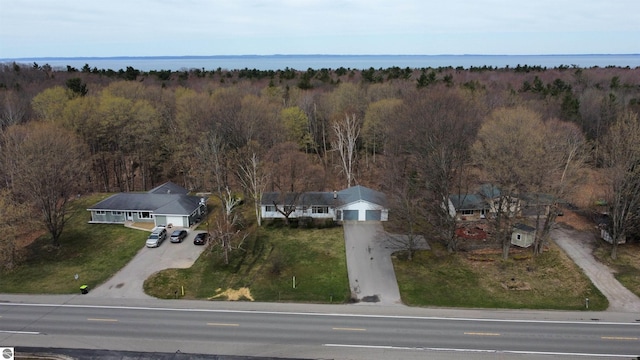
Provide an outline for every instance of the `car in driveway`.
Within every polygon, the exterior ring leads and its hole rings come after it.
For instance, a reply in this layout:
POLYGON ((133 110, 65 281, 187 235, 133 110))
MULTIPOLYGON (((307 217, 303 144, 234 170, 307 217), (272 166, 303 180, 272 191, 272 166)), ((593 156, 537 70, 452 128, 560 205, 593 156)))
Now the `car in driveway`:
POLYGON ((208 239, 207 233, 198 233, 195 237, 193 242, 195 246, 196 245, 204 245, 207 243, 207 239, 208 239))
POLYGON ((170 237, 170 242, 173 243, 180 243, 185 239, 188 234, 187 230, 183 229, 178 229, 174 230, 170 237))
POLYGON ((149 236, 146 241, 146 246, 150 248, 157 247, 159 247, 164 240, 166 239, 167 234, 166 229, 162 228, 161 229, 153 231, 149 236))

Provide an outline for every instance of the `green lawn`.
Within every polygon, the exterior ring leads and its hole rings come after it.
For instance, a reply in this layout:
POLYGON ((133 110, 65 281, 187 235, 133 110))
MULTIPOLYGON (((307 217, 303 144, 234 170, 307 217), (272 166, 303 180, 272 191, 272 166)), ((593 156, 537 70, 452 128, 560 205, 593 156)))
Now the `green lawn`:
MULTIPOLYGON (((233 298, 267 301, 330 303, 344 303, 350 300, 343 232, 341 227, 317 229, 264 226, 253 232, 239 250, 234 251, 229 265, 224 264, 219 248, 214 246, 206 250, 190 269, 170 269, 157 273, 144 283, 147 294, 161 298, 174 298, 225 300, 233 298)), ((436 242, 430 251, 417 252, 413 261, 402 260, 402 256, 394 256, 394 263, 403 301, 408 305, 483 308, 512 308, 584 310, 586 297, 590 300, 590 310, 606 310, 607 301, 573 262, 554 246, 540 256, 533 257, 524 252, 505 261, 497 254, 448 253, 436 242)), ((60 247, 53 247, 46 236, 35 241, 28 249, 29 255, 26 261, 11 272, 2 273, 0 277, 0 293, 76 293, 82 283, 93 287, 105 281, 125 265, 144 245, 148 232, 128 229, 120 225, 88 224, 89 214, 85 209, 108 195, 95 195, 80 198, 72 203, 76 213, 62 235, 60 247), (73 279, 76 272, 81 278, 77 281, 73 279)), ((638 269, 625 253, 619 269, 630 269, 619 274, 620 280, 638 288, 638 269)))
MULTIPOLYGON (((145 282, 145 292, 157 297, 166 298, 174 297, 177 289, 181 295, 183 286, 185 290, 185 298, 208 299, 229 290, 247 289, 251 297, 257 301, 289 301, 322 303, 337 302, 337 303, 349 301, 349 288, 346 267, 346 260, 342 227, 320 229, 296 229, 273 227, 261 227, 257 236, 253 236, 242 246, 242 250, 235 250, 230 265, 225 265, 218 247, 207 248, 191 269, 169 269, 156 274, 145 282)), ((229 296, 221 295, 215 299, 226 300, 229 296)), ((240 298, 247 299, 247 295, 240 298)))
POLYGON ((78 292, 80 284, 86 284, 93 287, 105 281, 130 261, 144 245, 148 232, 129 229, 121 225, 88 224, 91 215, 85 209, 108 196, 102 194, 83 197, 72 202, 73 215, 62 234, 59 247, 53 247, 47 234, 34 241, 26 250, 26 261, 11 272, 4 272, 0 278, 0 292, 15 293, 42 293, 61 294, 78 292), (79 274, 79 281, 74 279, 75 274, 79 274))
POLYGON ((585 299, 589 297, 589 310, 604 310, 608 306, 608 302, 576 265, 554 246, 540 256, 533 257, 527 252, 512 256, 507 260, 502 260, 500 254, 486 254, 474 255, 467 253, 448 254, 439 244, 431 244, 433 251, 419 251, 411 262, 395 257, 394 263, 403 301, 408 305, 419 306, 429 306, 485 308, 542 309, 585 310, 585 299))

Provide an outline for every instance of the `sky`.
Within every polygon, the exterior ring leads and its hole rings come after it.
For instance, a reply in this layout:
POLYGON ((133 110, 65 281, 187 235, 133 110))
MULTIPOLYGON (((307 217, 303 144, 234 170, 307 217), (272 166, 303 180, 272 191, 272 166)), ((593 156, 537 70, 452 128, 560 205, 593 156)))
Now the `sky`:
POLYGON ((299 0, 0 0, 0 58, 75 57, 300 54, 389 55, 498 54, 515 55, 564 54, 640 54, 640 0, 299 0))

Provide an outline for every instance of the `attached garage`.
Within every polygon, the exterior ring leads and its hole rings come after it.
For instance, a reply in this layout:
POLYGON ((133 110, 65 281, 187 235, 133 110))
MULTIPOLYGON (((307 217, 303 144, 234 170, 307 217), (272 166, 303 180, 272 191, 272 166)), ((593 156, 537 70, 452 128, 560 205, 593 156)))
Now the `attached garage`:
POLYGON ((368 221, 381 221, 382 215, 382 210, 366 210, 365 213, 365 220, 368 221))
POLYGON ((386 207, 386 198, 383 193, 378 192, 359 185, 337 192, 335 199, 342 203, 337 209, 343 212, 342 218, 337 220, 366 221, 388 221, 388 210, 386 207))
POLYGON ((359 211, 357 210, 343 210, 343 220, 345 221, 352 220, 356 221, 359 220, 359 211))
POLYGON ((169 214, 166 218, 166 225, 173 224, 171 225, 181 227, 188 226, 188 217, 186 216, 169 216, 169 214), (187 221, 184 220, 186 219, 187 221))

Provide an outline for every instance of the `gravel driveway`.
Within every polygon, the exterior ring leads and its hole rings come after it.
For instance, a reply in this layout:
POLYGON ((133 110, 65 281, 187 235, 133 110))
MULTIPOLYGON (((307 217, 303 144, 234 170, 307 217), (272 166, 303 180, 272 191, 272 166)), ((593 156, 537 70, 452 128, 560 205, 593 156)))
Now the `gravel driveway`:
POLYGON ((161 270, 172 268, 190 268, 200 255, 205 247, 194 245, 193 240, 197 231, 189 231, 188 237, 184 239, 182 243, 170 243, 169 238, 171 232, 176 229, 171 229, 165 241, 157 248, 148 248, 142 243, 142 248, 129 263, 111 278, 104 283, 95 288, 90 290, 87 296, 106 298, 148 299, 152 297, 144 293, 143 288, 144 281, 153 274, 161 270))
POLYGON ((613 270, 595 259, 592 254, 594 244, 596 240, 595 236, 589 232, 584 232, 564 227, 561 225, 551 231, 551 237, 585 273, 609 301, 609 311, 640 313, 640 298, 623 286, 615 279, 613 270))
MULTIPOLYGON (((397 237, 400 235, 390 235, 385 232, 380 222, 354 222, 343 223, 346 250, 348 274, 352 297, 362 303, 373 303, 385 305, 398 305, 402 304, 391 256, 392 253, 398 250, 389 240, 389 236, 397 237)), ((423 248, 429 248, 424 241, 423 248)))

